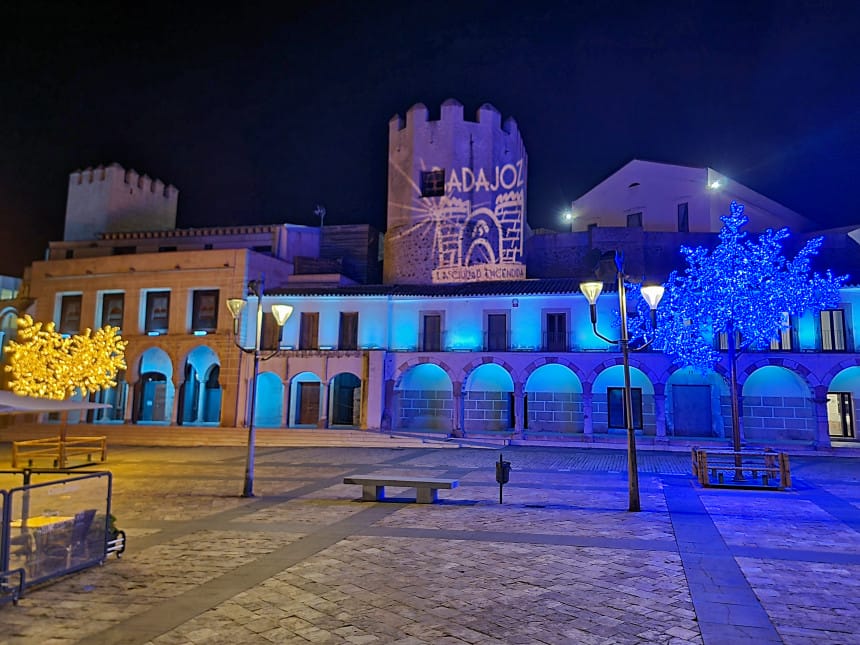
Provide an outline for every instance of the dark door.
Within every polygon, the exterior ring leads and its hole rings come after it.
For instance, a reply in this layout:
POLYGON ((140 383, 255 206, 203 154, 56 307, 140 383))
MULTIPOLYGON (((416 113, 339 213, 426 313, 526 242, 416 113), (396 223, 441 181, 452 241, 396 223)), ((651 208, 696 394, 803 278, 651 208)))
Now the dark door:
POLYGON ((711 398, 710 387, 706 385, 673 385, 673 396, 674 436, 712 436, 711 398))
POLYGON ((493 352, 496 351, 508 351, 507 334, 507 318, 505 314, 488 314, 487 321, 487 351, 493 352))
POLYGON ((435 314, 428 314, 423 316, 423 326, 422 343, 421 350, 427 352, 436 352, 441 351, 441 315, 435 314))
POLYGON ((298 396, 299 396, 298 406, 299 414, 298 424, 303 425, 315 425, 319 422, 320 384, 317 382, 303 382, 298 384, 299 388, 298 396))
POLYGON ((548 313, 546 319, 546 332, 547 336, 545 345, 546 351, 553 352, 564 352, 568 351, 567 342, 567 334, 566 315, 563 313, 548 313))

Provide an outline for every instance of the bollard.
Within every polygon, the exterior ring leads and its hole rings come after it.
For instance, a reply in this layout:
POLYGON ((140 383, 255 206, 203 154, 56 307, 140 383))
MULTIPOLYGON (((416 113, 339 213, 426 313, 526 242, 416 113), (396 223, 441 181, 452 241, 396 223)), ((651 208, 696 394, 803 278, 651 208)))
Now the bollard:
POLYGON ((503 460, 503 456, 500 452, 499 460, 496 464, 496 480, 499 484, 499 504, 503 503, 503 485, 509 482, 511 463, 503 460))

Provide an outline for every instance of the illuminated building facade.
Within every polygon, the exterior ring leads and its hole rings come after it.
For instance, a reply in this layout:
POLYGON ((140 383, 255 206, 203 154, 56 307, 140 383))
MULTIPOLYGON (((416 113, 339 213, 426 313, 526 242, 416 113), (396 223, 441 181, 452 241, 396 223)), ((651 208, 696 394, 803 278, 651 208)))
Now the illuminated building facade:
MULTIPOLYGON (((113 407, 79 422, 166 426, 179 433, 183 426, 245 426, 250 367, 232 343, 225 298, 244 295, 247 282, 265 275, 264 311, 276 303, 295 307, 278 339, 264 322, 264 347, 282 351, 262 365, 257 385, 257 427, 379 430, 567 442, 624 440, 622 361, 618 349, 592 334, 588 306, 578 288, 580 281, 609 275, 612 253, 623 250, 629 276, 661 281, 681 263, 680 244, 712 246, 731 198, 746 202, 752 231, 779 223, 808 236, 810 221, 712 170, 633 161, 574 202, 569 232, 531 231, 526 221, 527 155, 516 123, 486 104, 468 121, 459 102, 448 100, 435 120, 420 103, 389 123, 389 205, 383 269, 378 264, 379 235, 369 226, 315 227, 280 225, 174 229, 168 208, 159 210, 150 231, 139 225, 147 219, 134 212, 135 231, 122 226, 123 216, 88 215, 88 208, 70 208, 66 216, 109 225, 107 230, 87 240, 78 235, 51 245, 47 259, 30 267, 28 285, 36 319, 55 321, 61 331, 120 322, 126 340, 128 370, 117 390, 99 395, 113 407)), ((828 445, 857 436, 856 407, 860 394, 860 288, 847 285, 837 308, 798 317, 765 351, 744 353, 739 364, 743 402, 742 429, 746 441, 767 444, 790 441, 805 445, 828 445)), ((674 367, 659 351, 631 354, 634 420, 644 442, 729 442, 732 420, 724 369, 704 374, 674 367)), ((858 230, 828 231, 815 268, 858 276, 858 230)), ((76 201, 76 187, 100 180, 101 169, 71 175, 69 201, 76 201)), ((599 301, 600 321, 611 321, 617 304, 609 297, 599 301)), ((244 346, 252 346, 253 322, 246 313, 239 327, 244 346)), ((113 166, 117 183, 141 179, 113 166)), ((157 185, 168 200, 176 194, 157 185)), ((606 322, 605 335, 618 335, 606 322)))

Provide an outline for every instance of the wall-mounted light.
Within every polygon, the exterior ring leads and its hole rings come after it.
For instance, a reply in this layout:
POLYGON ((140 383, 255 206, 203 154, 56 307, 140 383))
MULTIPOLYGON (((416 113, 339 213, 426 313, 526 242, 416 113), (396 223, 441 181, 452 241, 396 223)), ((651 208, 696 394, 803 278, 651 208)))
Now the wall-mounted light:
POLYGON ((512 301, 512 306, 513 308, 517 308, 519 306, 519 302, 518 299, 514 298, 512 301))

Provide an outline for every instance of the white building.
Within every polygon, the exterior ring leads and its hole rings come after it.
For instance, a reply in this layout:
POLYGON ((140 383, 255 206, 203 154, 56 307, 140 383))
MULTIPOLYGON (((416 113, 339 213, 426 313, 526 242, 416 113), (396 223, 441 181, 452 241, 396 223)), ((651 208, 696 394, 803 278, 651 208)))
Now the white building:
POLYGON ((569 212, 571 231, 586 231, 592 226, 641 228, 646 231, 691 233, 718 232, 721 227, 720 217, 725 214, 730 203, 734 201, 745 204, 745 214, 749 219, 749 230, 757 231, 787 227, 796 232, 804 232, 815 228, 814 223, 797 213, 710 168, 700 168, 638 160, 632 160, 607 178, 573 201, 569 212))

